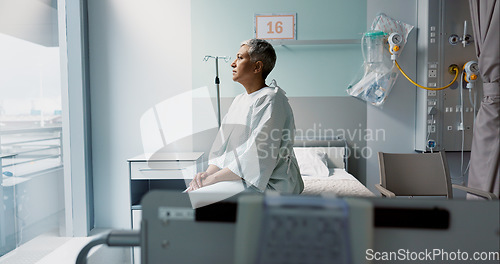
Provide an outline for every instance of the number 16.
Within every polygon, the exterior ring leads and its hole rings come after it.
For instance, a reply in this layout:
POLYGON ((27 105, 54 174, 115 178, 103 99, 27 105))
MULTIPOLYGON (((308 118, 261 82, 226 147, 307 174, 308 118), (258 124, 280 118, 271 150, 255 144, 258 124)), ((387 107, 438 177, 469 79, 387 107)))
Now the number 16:
POLYGON ((267 23, 269 29, 267 33, 272 34, 276 33, 275 32, 279 34, 283 32, 283 23, 282 21, 278 21, 275 23, 274 32, 273 29, 273 22, 271 21, 267 23))

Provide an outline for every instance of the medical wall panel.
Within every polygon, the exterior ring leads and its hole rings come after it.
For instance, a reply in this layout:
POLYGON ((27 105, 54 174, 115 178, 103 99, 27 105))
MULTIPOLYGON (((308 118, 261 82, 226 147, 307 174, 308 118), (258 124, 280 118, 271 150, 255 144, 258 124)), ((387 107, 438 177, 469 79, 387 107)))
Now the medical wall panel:
POLYGON ((454 78, 454 74, 450 73, 449 68, 453 65, 458 66, 460 73, 457 79, 449 88, 441 90, 426 90, 417 88, 416 118, 415 149, 421 151, 440 150, 453 151, 470 151, 471 146, 474 117, 478 109, 482 88, 481 82, 478 77, 473 88, 466 88, 467 84, 462 73, 465 64, 470 61, 477 61, 474 44, 473 34, 468 1, 464 0, 444 0, 436 1, 429 0, 425 1, 418 1, 418 22, 417 83, 430 88, 438 88, 449 84, 454 78))

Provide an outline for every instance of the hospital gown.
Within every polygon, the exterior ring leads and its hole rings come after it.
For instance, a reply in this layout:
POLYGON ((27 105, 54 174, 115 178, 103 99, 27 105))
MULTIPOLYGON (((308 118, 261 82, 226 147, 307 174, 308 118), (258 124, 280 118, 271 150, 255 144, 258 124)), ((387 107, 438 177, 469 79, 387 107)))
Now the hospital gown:
POLYGON ((293 150, 294 134, 295 127, 293 113, 284 91, 279 88, 265 87, 250 94, 244 93, 237 96, 234 100, 222 122, 220 129, 210 152, 209 163, 221 169, 226 167, 244 180, 244 184, 260 192, 267 190, 275 190, 282 193, 301 193, 304 186, 293 150))

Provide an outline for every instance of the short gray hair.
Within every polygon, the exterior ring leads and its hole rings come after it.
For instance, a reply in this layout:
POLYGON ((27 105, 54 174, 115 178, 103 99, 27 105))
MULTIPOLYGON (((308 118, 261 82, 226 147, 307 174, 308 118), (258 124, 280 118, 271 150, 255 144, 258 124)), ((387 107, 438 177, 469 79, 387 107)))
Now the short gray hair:
POLYGON ((248 52, 251 62, 255 63, 258 61, 262 61, 263 65, 262 75, 264 80, 266 79, 269 74, 273 69, 275 65, 277 57, 274 49, 272 45, 268 42, 264 40, 260 39, 250 39, 242 42, 241 46, 246 45, 249 47, 248 52))

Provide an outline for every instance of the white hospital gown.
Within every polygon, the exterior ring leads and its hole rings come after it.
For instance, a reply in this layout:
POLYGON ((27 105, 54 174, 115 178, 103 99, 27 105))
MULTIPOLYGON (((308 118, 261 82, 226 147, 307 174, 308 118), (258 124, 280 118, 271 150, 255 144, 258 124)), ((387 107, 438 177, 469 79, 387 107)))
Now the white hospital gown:
POLYGON ((284 193, 301 193, 304 187, 295 156, 293 152, 294 133, 295 127, 292 110, 284 91, 279 88, 265 87, 250 94, 244 93, 237 96, 234 100, 222 122, 221 128, 212 147, 209 158, 209 163, 221 169, 226 167, 244 180, 247 185, 251 185, 259 191, 274 190, 284 193))

